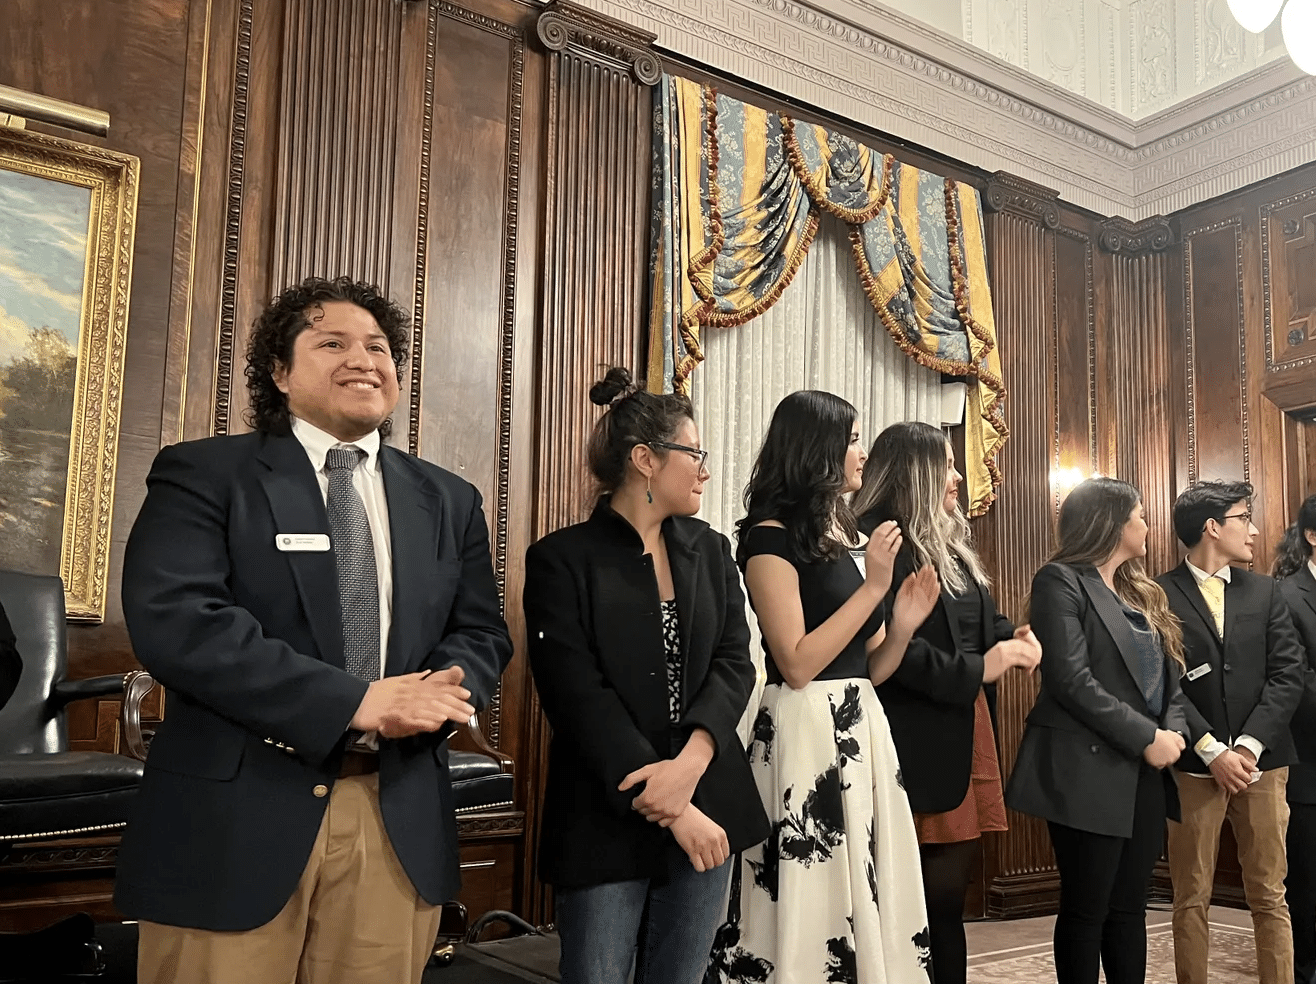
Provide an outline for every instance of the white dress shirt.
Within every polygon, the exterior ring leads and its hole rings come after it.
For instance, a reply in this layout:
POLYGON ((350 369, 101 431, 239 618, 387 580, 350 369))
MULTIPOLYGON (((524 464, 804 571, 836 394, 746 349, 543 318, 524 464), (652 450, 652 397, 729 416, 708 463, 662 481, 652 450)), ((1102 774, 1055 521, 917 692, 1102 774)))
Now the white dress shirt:
POLYGON ((327 501, 329 478, 325 463, 328 450, 337 447, 357 447, 368 455, 353 471, 353 486, 362 499, 372 536, 379 587, 380 662, 378 676, 383 677, 391 622, 393 576, 391 556, 390 526, 384 483, 378 459, 381 441, 377 430, 352 443, 345 443, 306 421, 292 417, 292 432, 307 452, 316 474, 322 496, 327 501))
MULTIPOLYGON (((1212 576, 1218 577, 1228 585, 1231 581, 1231 568, 1228 564, 1211 575, 1197 567, 1189 561, 1184 561, 1199 586, 1212 576)), ((1240 746, 1252 752, 1255 758, 1259 760, 1266 747, 1261 742, 1252 736, 1244 734, 1233 740, 1232 745, 1236 748, 1240 746)), ((1205 764, 1209 766, 1219 754, 1227 750, 1229 746, 1217 739, 1200 749, 1195 749, 1205 764)))

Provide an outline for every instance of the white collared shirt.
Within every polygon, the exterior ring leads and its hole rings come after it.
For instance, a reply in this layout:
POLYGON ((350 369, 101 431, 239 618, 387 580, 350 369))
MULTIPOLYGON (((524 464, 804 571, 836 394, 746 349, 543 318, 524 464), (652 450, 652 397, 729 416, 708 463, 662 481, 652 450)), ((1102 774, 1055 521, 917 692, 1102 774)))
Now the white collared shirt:
MULTIPOLYGON (((1228 564, 1212 574, 1197 567, 1191 561, 1185 560, 1185 564, 1199 586, 1212 576, 1218 577, 1227 584, 1231 583, 1232 568, 1228 564)), ((1233 740, 1232 745, 1236 747, 1241 746, 1248 749, 1259 760, 1265 749, 1264 744, 1252 736, 1244 734, 1233 740)), ((1214 759, 1229 747, 1218 739, 1202 748, 1197 750, 1200 758, 1209 766, 1214 759)))
POLYGON ((393 579, 389 517, 383 477, 379 465, 380 436, 377 430, 350 444, 342 442, 321 429, 294 416, 292 420, 292 432, 305 449, 315 471, 322 496, 327 503, 329 477, 325 467, 327 452, 333 447, 357 447, 368 455, 353 471, 352 482, 363 503, 370 527, 374 550, 379 590, 380 662, 378 676, 383 677, 391 622, 393 579))
POLYGON ((1309 559, 1307 566, 1309 571, 1312 575, 1315 580, 1316 578, 1316 561, 1309 559))

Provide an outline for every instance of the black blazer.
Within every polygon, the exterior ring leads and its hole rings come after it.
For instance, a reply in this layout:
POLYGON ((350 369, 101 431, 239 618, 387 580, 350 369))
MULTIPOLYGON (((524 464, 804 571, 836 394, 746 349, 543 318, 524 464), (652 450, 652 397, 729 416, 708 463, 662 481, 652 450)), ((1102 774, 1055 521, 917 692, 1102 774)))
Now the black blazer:
MULTIPOLYGON (((1306 656, 1304 690, 1292 720, 1290 730, 1298 760, 1308 766, 1316 766, 1316 580, 1305 562, 1300 570, 1278 582, 1290 609, 1290 614, 1306 656)), ((1316 804, 1316 768, 1291 768, 1286 791, 1289 802, 1316 804)))
MULTIPOLYGON (((151 745, 142 786, 119 852, 115 905, 132 918, 210 930, 246 930, 263 924, 281 911, 304 870, 339 768, 347 728, 367 685, 345 670, 338 591, 333 552, 279 552, 276 533, 330 533, 324 501, 308 456, 296 437, 251 434, 187 442, 161 450, 148 477, 148 494, 125 548, 122 594, 126 622, 138 660, 169 690, 168 712, 151 745)), ((460 664, 475 705, 486 705, 511 654, 510 638, 500 613, 480 495, 469 483, 433 465, 384 445, 379 454, 390 518, 394 597, 384 673, 394 675, 460 664)), ((452 899, 460 885, 456 828, 444 734, 380 742, 380 805, 393 848, 420 895, 433 905, 452 899)))
MULTIPOLYGON (((1137 788, 1144 752, 1159 728, 1188 735, 1177 664, 1166 655, 1163 709, 1159 719, 1151 714, 1137 681, 1138 656, 1133 632, 1113 593, 1106 587, 1095 567, 1050 563, 1034 576, 1031 599, 1031 626, 1042 646, 1041 689, 1029 716, 1006 792, 1007 805, 1018 811, 1088 832, 1119 837, 1131 837, 1137 788)), ((1179 820, 1179 799, 1172 773, 1163 769, 1168 818, 1179 820)))
POLYGON ((1209 770, 1192 748, 1208 731, 1227 745, 1242 735, 1251 735, 1266 747, 1258 765, 1263 771, 1289 765, 1295 758, 1289 726, 1303 691, 1306 661, 1284 597, 1276 581, 1267 576, 1234 567, 1225 590, 1225 635, 1222 641, 1193 573, 1183 563, 1157 578, 1168 596, 1170 607, 1183 623, 1187 675, 1205 665, 1211 669, 1191 681, 1186 674, 1181 686, 1188 701, 1184 708, 1191 734, 1188 748, 1176 765, 1183 771, 1206 774, 1209 770))
POLYGON ((21 674, 22 666, 19 654, 16 647, 16 638, 3 606, 0 604, 0 708, 3 708, 15 691, 21 674))
POLYGON ((681 727, 671 727, 659 596, 653 565, 638 532, 603 499, 586 522, 562 529, 538 541, 527 551, 524 599, 529 657, 540 700, 553 730, 539 846, 541 879, 562 888, 657 876, 671 834, 630 808, 639 788, 621 792, 617 787, 629 773, 647 764, 673 757, 696 726, 708 730, 718 749, 695 791, 693 803, 725 829, 732 852, 746 849, 767 837, 768 823, 737 728, 755 680, 743 594, 726 538, 696 518, 672 517, 662 526, 676 595, 684 670, 681 727))
MULTIPOLYGON (((896 672, 876 690, 887 717, 901 767, 902 779, 913 812, 936 813, 952 810, 962 802, 969 786, 973 755, 974 705, 983 683, 985 653, 999 641, 1013 637, 1014 627, 998 610, 989 592, 975 583, 968 589, 981 594, 984 616, 977 654, 960 649, 960 626, 952 610, 945 605, 945 589, 930 614, 911 641, 896 672)), ((918 568, 912 547, 906 541, 898 553, 893 570, 892 587, 883 603, 886 621, 891 617, 895 594, 906 577, 918 568)), ((859 522, 866 535, 889 517, 871 512, 859 522)), ((988 685, 989 700, 994 699, 994 685, 988 685)))

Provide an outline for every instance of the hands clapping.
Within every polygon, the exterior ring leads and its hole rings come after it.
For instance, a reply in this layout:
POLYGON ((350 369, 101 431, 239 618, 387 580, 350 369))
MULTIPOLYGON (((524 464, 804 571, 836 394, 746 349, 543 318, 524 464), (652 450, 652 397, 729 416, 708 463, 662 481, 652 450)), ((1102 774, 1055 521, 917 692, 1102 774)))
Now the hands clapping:
POLYGON ((866 584, 876 591, 878 596, 884 596, 890 588, 896 556, 904 539, 895 521, 886 521, 878 526, 871 535, 865 548, 864 563, 866 584))
POLYGON ((907 576, 901 586, 894 601, 891 619, 893 629, 911 637, 927 618, 935 606, 940 594, 940 585, 935 569, 930 565, 925 565, 922 569, 907 576))
POLYGON ((1011 668, 1018 667, 1033 672, 1039 665, 1043 649, 1028 625, 1016 629, 1012 638, 997 643, 984 655, 984 683, 994 683, 1011 668))
POLYGON ((439 731, 447 722, 468 723, 476 709, 469 703, 470 691, 463 687, 464 671, 459 665, 435 672, 421 672, 383 678, 370 683, 366 694, 351 721, 351 727, 364 732, 377 732, 385 738, 396 739, 420 733, 439 731))

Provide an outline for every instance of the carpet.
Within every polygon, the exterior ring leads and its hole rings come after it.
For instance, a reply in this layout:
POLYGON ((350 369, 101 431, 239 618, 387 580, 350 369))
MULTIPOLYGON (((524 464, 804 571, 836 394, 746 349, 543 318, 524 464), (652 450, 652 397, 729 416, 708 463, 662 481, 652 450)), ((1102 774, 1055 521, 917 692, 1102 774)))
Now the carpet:
MULTIPOLYGON (((1007 950, 971 956, 968 978, 972 984, 1053 984, 1055 973, 1050 941, 1017 949, 1026 951, 1012 956, 1007 950)), ((1258 978, 1252 931, 1213 923, 1211 927, 1211 945, 1209 971, 1212 984, 1255 984, 1258 978)), ((1175 984, 1172 930, 1168 926, 1149 930, 1146 984, 1175 984)))

